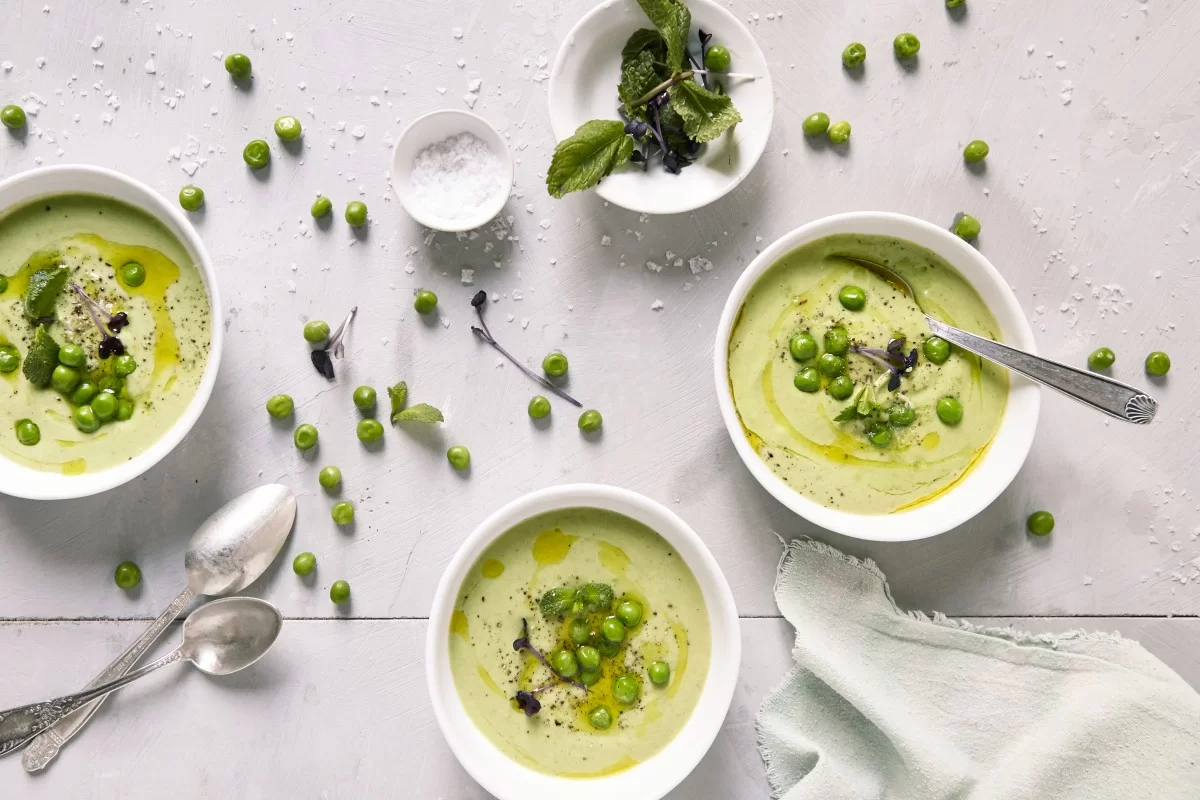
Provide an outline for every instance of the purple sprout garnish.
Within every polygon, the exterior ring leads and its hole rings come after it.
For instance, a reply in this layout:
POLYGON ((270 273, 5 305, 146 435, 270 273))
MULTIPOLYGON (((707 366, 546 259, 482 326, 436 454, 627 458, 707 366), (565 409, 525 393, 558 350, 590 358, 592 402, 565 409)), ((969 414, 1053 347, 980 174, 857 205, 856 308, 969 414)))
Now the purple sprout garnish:
POLYGON ((332 357, 344 358, 344 338, 348 330, 350 323, 355 316, 358 308, 354 306, 338 328, 330 337, 325 347, 312 350, 311 355, 312 363, 319 373, 329 380, 335 380, 335 375, 332 357))
POLYGON ((501 345, 497 341, 488 328, 484 315, 487 298, 487 292, 481 289, 472 297, 471 304, 476 310, 480 325, 471 327, 472 332, 479 338, 489 344, 525 374, 545 388, 561 397, 576 406, 582 408, 582 404, 566 392, 547 379, 535 373, 520 362, 501 345))
POLYGON ((705 89, 709 89, 708 74, 704 67, 704 61, 707 47, 714 35, 710 33, 706 33, 703 29, 698 29, 698 36, 700 47, 699 59, 694 58, 689 50, 687 54, 689 60, 697 71, 701 74, 702 84, 705 89))
POLYGON ((71 288, 82 300, 84 306, 95 325, 100 332, 102 337, 98 350, 99 358, 105 359, 115 355, 121 355, 125 353, 125 346, 116 335, 130 323, 126 312, 119 312, 115 315, 111 314, 98 302, 89 296, 79 284, 72 283, 71 288), (101 315, 107 323, 102 324, 100 320, 101 315))
POLYGON ((586 693, 589 689, 583 684, 561 675, 552 667, 547 659, 532 643, 529 638, 527 619, 522 618, 522 635, 513 641, 513 649, 518 652, 525 650, 531 653, 544 666, 549 670, 556 679, 530 691, 518 691, 515 696, 518 706, 529 718, 535 715, 541 710, 541 704, 536 695, 555 685, 560 682, 564 682, 581 689, 586 693))
POLYGON ((873 361, 892 372, 888 384, 888 390, 894 392, 900 388, 901 376, 911 373, 917 362, 917 349, 913 347, 907 355, 903 352, 906 341, 904 337, 898 337, 890 340, 886 350, 875 348, 862 347, 857 345, 851 346, 850 351, 873 361))

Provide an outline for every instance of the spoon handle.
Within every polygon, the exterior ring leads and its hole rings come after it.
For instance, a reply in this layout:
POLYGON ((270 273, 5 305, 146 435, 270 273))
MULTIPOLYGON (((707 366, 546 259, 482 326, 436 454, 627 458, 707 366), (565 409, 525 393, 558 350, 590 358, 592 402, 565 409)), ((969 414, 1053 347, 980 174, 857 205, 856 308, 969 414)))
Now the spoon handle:
POLYGON ((1024 352, 954 327, 927 316, 927 322, 936 335, 962 348, 1010 369, 1118 419, 1137 424, 1147 424, 1153 420, 1158 407, 1157 401, 1141 390, 1099 374, 1082 370, 1024 352))
POLYGON ((10 753, 32 738, 90 701, 100 698, 158 669, 181 660, 185 658, 182 647, 154 662, 100 686, 51 700, 6 710, 0 712, 0 756, 10 753))
MULTIPOLYGON (((102 697, 83 705, 51 726, 32 741, 22 754, 22 765, 27 772, 40 771, 56 758, 62 747, 85 726, 104 701, 102 697)), ((113 662, 86 686, 85 690, 97 687, 127 674, 196 596, 189 587, 185 589, 152 624, 113 662)))

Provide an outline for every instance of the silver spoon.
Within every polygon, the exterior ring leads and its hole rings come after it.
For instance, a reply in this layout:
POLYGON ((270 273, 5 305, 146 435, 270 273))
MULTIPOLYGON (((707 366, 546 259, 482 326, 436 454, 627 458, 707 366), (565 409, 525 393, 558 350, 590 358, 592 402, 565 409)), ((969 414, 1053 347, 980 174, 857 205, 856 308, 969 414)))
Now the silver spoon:
POLYGON ((249 667, 265 655, 277 639, 283 623, 282 616, 276 607, 266 601, 248 597, 232 597, 213 601, 198 608, 188 617, 183 626, 183 641, 177 649, 160 659, 111 681, 79 693, 0 712, 0 756, 5 755, 86 704, 104 698, 110 693, 163 667, 183 660, 192 662, 201 671, 214 676, 228 675, 249 667))
POLYGON ((931 316, 921 308, 920 296, 903 277, 881 264, 856 257, 841 255, 843 259, 867 268, 898 290, 912 298, 924 315, 927 323, 934 334, 955 345, 1058 391, 1082 403, 1118 419, 1137 424, 1150 424, 1159 408, 1157 402, 1144 391, 1099 374, 1083 370, 1027 353, 949 325, 931 316))
MULTIPOLYGON (((269 484, 251 490, 232 500, 209 517, 192 536, 185 557, 188 586, 129 648, 84 688, 91 689, 126 674, 158 639, 162 633, 198 595, 219 596, 239 592, 259 577, 274 560, 287 538, 296 515, 296 501, 291 489, 279 484, 269 484)), ((36 738, 24 751, 22 761, 25 770, 31 773, 43 769, 56 757, 62 746, 84 726, 104 701, 101 696, 67 717, 36 738)))

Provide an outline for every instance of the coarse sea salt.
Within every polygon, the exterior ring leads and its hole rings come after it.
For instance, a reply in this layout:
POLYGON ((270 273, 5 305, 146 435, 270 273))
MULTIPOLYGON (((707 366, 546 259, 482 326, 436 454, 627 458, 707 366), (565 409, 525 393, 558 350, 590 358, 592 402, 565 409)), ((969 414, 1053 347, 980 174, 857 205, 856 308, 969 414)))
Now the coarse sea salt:
POLYGON ((444 219, 455 220, 473 217, 504 188, 504 165, 487 144, 469 132, 464 132, 428 146, 415 157, 410 178, 414 199, 432 214, 444 219))

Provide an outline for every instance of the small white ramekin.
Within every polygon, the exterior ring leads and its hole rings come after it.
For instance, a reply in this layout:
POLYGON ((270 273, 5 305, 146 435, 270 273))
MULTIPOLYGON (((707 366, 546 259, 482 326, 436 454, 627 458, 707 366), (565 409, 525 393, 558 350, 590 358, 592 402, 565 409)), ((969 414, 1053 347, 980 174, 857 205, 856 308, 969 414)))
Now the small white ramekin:
POLYGON ((733 324, 749 290, 767 269, 790 251, 815 240, 835 234, 867 234, 907 240, 935 252, 954 266, 978 292, 1000 324, 1002 339, 1011 346, 1034 354, 1036 345, 1031 327, 1013 292, 993 265, 976 249, 948 231, 923 220, 888 212, 853 212, 826 217, 801 226, 775 241, 751 262, 732 289, 719 322, 714 347, 714 375, 721 416, 738 453, 757 481, 774 497, 802 517, 830 531, 861 539, 885 541, 913 540, 937 535, 960 525, 982 511, 1010 484, 1026 459, 1034 437, 1040 409, 1040 391, 1037 384, 1012 373, 1007 405, 997 434, 978 464, 960 481, 932 501, 906 511, 883 515, 865 515, 834 509, 816 503, 789 486, 767 466, 748 441, 737 414, 728 381, 728 346, 733 324))

